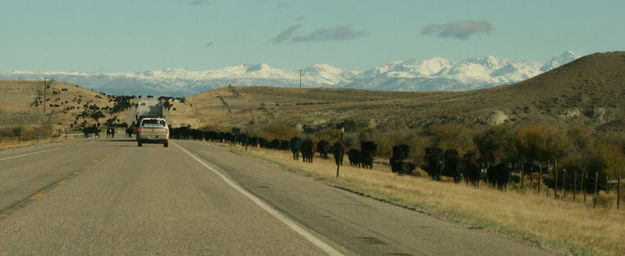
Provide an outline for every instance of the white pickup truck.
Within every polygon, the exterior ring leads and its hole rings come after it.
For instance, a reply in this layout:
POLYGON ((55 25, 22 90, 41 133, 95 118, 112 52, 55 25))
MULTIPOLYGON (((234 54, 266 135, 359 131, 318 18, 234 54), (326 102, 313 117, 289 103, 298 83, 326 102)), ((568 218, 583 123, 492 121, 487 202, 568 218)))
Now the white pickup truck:
POLYGON ((169 132, 169 128, 165 119, 156 117, 150 117, 146 118, 142 118, 139 123, 136 137, 139 147, 141 147, 143 143, 163 143, 163 147, 168 147, 169 132))

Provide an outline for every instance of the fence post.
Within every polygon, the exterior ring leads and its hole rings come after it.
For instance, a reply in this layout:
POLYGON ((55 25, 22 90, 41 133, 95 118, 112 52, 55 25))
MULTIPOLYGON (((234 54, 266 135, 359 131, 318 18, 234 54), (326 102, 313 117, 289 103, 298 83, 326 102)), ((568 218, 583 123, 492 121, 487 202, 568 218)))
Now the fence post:
POLYGON ((621 198, 620 199, 621 185, 621 171, 620 169, 618 173, 617 188, 617 210, 621 209, 620 208, 620 204, 621 198))
POLYGON ((566 200, 566 170, 564 167, 563 172, 563 182, 562 186, 563 190, 563 199, 566 200))
POLYGON ((534 185, 533 178, 533 172, 530 172, 530 192, 533 192, 533 183, 534 185))
POLYGON ((21 128, 18 128, 18 144, 21 144, 21 138, 22 140, 21 135, 21 128))
POLYGON ((586 182, 584 182, 587 176, 587 173, 584 171, 583 170, 582 176, 582 180, 581 185, 583 192, 583 200, 585 204, 586 201, 587 189, 584 184, 586 182))
MULTIPOLYGON (((524 164, 522 164, 521 173, 521 189, 523 192, 524 188, 524 164)), ((479 185, 479 181, 478 179, 478 183, 479 185)))
POLYGON ((539 169, 538 167, 538 193, 540 196, 540 185, 541 181, 540 180, 543 176, 543 166, 541 162, 540 167, 539 169))
POLYGON ((554 199, 557 199, 558 197, 558 170, 559 169, 555 168, 555 180, 554 195, 554 199))
POLYGON ((596 208, 596 206, 598 199, 598 172, 596 172, 595 179, 595 188, 594 193, 593 208, 596 208))
POLYGON ((574 176, 573 193, 573 201, 575 201, 576 194, 577 190, 577 170, 574 171, 574 176))

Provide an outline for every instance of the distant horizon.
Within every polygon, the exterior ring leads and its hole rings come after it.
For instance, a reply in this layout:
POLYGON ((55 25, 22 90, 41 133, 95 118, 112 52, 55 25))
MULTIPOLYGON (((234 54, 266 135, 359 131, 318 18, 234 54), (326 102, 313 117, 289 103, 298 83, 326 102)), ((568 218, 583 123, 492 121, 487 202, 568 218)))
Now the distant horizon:
POLYGON ((248 63, 265 63, 277 68, 296 69, 317 64, 326 64, 348 70, 361 70, 399 60, 442 57, 455 62, 473 57, 490 56, 514 60, 533 60, 543 64, 555 54, 570 50, 582 56, 597 52, 622 50, 625 39, 625 29, 620 22, 625 5, 625 1, 543 0, 509 1, 475 0, 421 1, 389 0, 295 1, 273 0, 256 1, 192 0, 136 0, 132 1, 31 0, 3 2, 3 14, 0 18, 0 72, 28 70, 69 70, 84 73, 125 73, 149 70, 161 70, 169 67, 190 70, 206 70, 248 63))

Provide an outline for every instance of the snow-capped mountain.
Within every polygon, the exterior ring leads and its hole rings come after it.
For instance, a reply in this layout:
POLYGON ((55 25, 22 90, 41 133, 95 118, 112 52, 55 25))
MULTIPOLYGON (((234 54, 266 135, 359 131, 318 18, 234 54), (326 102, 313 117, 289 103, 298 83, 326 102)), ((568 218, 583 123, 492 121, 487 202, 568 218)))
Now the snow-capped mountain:
POLYGON ((545 72, 549 71, 550 70, 573 61, 580 57, 581 56, 577 56, 574 52, 570 51, 567 51, 558 56, 553 56, 551 60, 545 64, 540 68, 540 71, 545 72))
MULTIPOLYGON (((440 57, 422 60, 411 60, 397 61, 381 66, 371 68, 362 72, 345 70, 325 64, 314 65, 302 70, 302 86, 308 88, 322 87, 401 91, 459 91, 483 88, 512 83, 527 79, 567 63, 578 58, 573 52, 568 51, 541 65, 534 61, 517 61, 489 56, 469 59, 454 63, 450 60, 440 57)), ((299 70, 278 69, 265 64, 245 64, 218 69, 199 71, 191 71, 168 68, 161 70, 130 73, 95 73, 36 71, 17 71, 6 73, 0 73, 0 80, 39 80, 46 78, 80 85, 95 91, 118 95, 155 95, 188 96, 230 84, 237 86, 258 86, 299 87, 299 70)))
POLYGON ((540 64, 533 61, 515 61, 489 56, 485 57, 468 59, 455 64, 449 60, 441 58, 435 58, 418 61, 411 60, 394 62, 384 66, 372 68, 355 77, 353 81, 345 86, 352 88, 361 88, 382 90, 417 91, 459 91, 483 88, 512 83, 527 79, 540 74, 540 64))

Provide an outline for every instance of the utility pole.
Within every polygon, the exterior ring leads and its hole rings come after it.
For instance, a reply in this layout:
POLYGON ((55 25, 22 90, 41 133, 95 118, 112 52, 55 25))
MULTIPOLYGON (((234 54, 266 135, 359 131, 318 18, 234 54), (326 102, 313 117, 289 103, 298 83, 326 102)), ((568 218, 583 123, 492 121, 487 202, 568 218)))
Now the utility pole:
POLYGON ((302 75, 302 71, 304 70, 300 69, 298 70, 299 72, 299 98, 298 102, 299 108, 298 112, 300 112, 297 114, 301 115, 301 102, 302 92, 301 94, 302 86, 302 81, 301 79, 302 75))
POLYGON ((45 118, 46 109, 46 107, 47 101, 46 103, 47 93, 47 78, 44 77, 44 88, 43 105, 43 113, 45 118))

